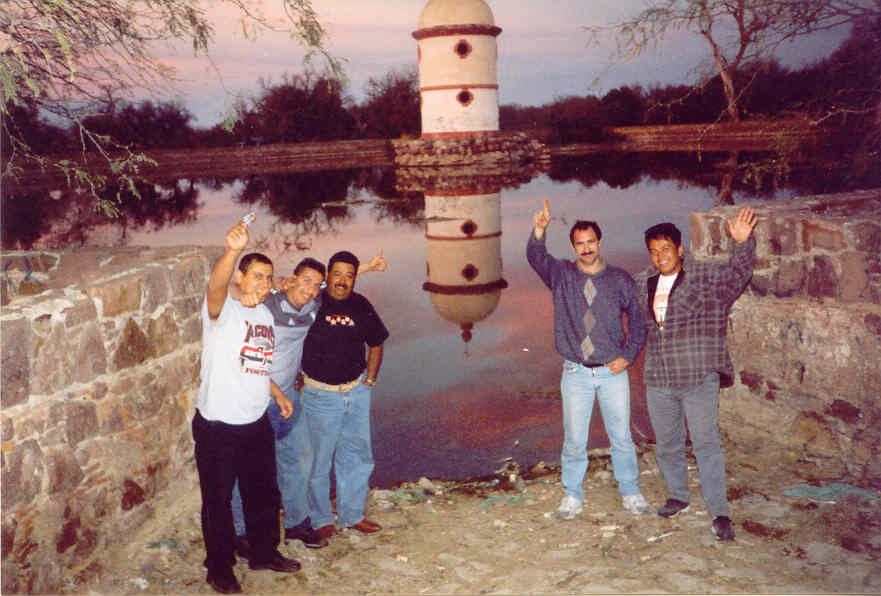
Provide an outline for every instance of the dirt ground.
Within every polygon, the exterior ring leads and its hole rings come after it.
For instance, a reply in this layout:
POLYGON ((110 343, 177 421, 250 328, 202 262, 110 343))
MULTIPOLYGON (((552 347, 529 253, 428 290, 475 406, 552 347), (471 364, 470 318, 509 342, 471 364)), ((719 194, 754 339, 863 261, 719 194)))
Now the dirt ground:
MULTIPOLYGON (((729 495, 737 540, 733 543, 718 543, 710 532, 710 520, 699 494, 696 469, 691 465, 693 494, 691 510, 672 520, 655 516, 635 517, 622 508, 607 454, 594 453, 585 482, 586 499, 583 513, 572 521, 558 521, 551 515, 562 496, 558 467, 540 464, 515 476, 516 463, 499 463, 506 471, 480 479, 456 483, 425 479, 386 491, 372 490, 368 502, 368 516, 384 525, 380 533, 366 536, 348 529, 333 539, 327 548, 311 551, 295 540, 279 549, 303 564, 296 575, 250 570, 241 559, 235 570, 246 594, 542 594, 621 593, 881 593, 881 494, 871 491, 812 497, 784 495, 784 491, 798 485, 853 487, 834 479, 823 479, 816 467, 789 454, 769 451, 726 441, 729 495)), ((155 508, 155 516, 130 536, 124 537, 87 569, 71 570, 66 578, 65 593, 94 594, 157 594, 214 593, 205 581, 198 484, 194 473, 169 488, 155 508)), ((651 448, 640 449, 641 488, 648 501, 657 508, 666 496, 651 448)))

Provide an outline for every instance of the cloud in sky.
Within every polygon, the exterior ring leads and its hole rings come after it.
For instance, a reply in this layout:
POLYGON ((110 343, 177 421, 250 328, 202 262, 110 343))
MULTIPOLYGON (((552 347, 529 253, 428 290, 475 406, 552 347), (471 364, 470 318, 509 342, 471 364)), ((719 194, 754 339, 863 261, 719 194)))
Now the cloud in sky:
MULTIPOLYGON (((621 85, 639 84, 646 86, 693 82, 697 74, 695 69, 708 54, 699 36, 686 32, 673 33, 659 46, 629 61, 608 66, 614 45, 610 39, 591 46, 584 26, 607 25, 639 13, 644 0, 589 0, 489 0, 497 25, 504 29, 498 39, 500 99, 503 104, 539 105, 567 95, 591 93, 600 94, 621 85)), ((211 51, 212 62, 194 58, 186 46, 160 48, 160 55, 176 67, 182 82, 176 98, 196 116, 197 124, 207 126, 217 122, 236 97, 253 97, 259 92, 259 79, 279 82, 283 74, 302 72, 303 47, 284 33, 261 32, 252 40, 243 35, 240 13, 230 5, 220 3, 210 9, 216 35, 211 51)), ((312 0, 320 19, 329 34, 328 50, 343 61, 349 80, 348 94, 360 102, 368 79, 385 75, 390 70, 416 66, 416 42, 412 37, 426 0, 312 0)), ((833 51, 844 35, 839 31, 783 48, 786 62, 799 65, 833 51)), ((264 14, 280 22, 284 18, 279 0, 264 0, 264 14)))

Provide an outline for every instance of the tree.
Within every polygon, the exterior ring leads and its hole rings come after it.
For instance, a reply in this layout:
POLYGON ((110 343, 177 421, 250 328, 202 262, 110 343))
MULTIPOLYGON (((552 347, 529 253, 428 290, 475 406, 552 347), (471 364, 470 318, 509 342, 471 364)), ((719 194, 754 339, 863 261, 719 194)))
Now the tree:
POLYGON ((357 110, 362 135, 367 138, 396 138, 406 135, 418 136, 420 129, 420 99, 418 85, 418 74, 415 67, 387 73, 383 78, 369 78, 366 91, 367 101, 365 105, 357 110))
MULTIPOLYGON (((89 183, 94 197, 107 180, 106 175, 93 173, 72 161, 45 158, 7 123, 13 115, 9 107, 30 103, 40 112, 71 123, 75 127, 81 153, 95 146, 107 163, 107 168, 131 188, 140 163, 148 159, 83 126, 84 116, 106 112, 109 105, 139 90, 155 92, 174 83, 174 71, 155 57, 154 48, 161 42, 189 40, 196 55, 207 55, 214 34, 208 12, 214 7, 205 0, 4 0, 0 18, 0 32, 5 44, 0 53, 0 106, 3 126, 10 144, 3 153, 3 175, 14 174, 22 162, 34 161, 45 167, 60 168, 72 178, 89 183)), ((309 0, 280 0, 290 21, 287 30, 307 48, 307 59, 317 53, 325 57, 332 73, 340 75, 340 65, 324 49, 325 34, 309 0)), ((260 0, 222 0, 240 9, 244 28, 252 33, 266 29, 277 29, 259 11, 260 0)))
MULTIPOLYGON (((741 117, 740 103, 744 87, 750 82, 738 83, 737 76, 745 65, 770 60, 780 45, 799 36, 852 24, 881 15, 881 0, 647 0, 646 6, 635 18, 615 24, 611 28, 617 35, 619 57, 638 55, 671 32, 680 30, 693 31, 707 42, 714 67, 720 78, 727 103, 726 114, 731 121, 739 121, 741 117)), ((588 32, 597 36, 607 28, 588 27, 588 32)))

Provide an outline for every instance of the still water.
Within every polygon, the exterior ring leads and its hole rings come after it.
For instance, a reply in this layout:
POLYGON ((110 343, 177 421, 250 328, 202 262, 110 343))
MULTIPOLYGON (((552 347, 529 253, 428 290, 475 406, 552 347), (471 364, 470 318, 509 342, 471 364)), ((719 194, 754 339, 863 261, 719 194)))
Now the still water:
MULTIPOLYGON (((612 180, 597 174, 595 159, 570 161, 525 183, 469 183, 459 179, 441 191, 397 184, 394 171, 382 170, 269 175, 233 180, 179 181, 142 198, 151 203, 113 223, 96 221, 73 232, 61 222, 29 234, 20 229, 27 216, 4 206, 4 244, 10 249, 10 235, 30 238, 30 247, 64 244, 152 245, 223 245, 225 232, 247 211, 256 211, 257 219, 251 227, 251 248, 267 253, 276 265, 276 275, 288 275, 300 259, 308 255, 326 261, 336 250, 348 249, 365 261, 381 250, 390 266, 386 272, 361 275, 355 288, 371 300, 390 331, 372 410, 376 467, 371 484, 382 487, 423 476, 458 479, 493 472, 507 456, 528 467, 540 460, 558 462, 562 437, 560 403, 556 398, 562 361, 553 348, 551 296, 525 261, 525 246, 534 213, 548 197, 553 218, 548 237, 548 249, 559 258, 571 255, 567 230, 576 219, 595 219, 603 229, 601 253, 608 262, 636 272, 649 266, 642 238, 645 228, 664 220, 680 226, 687 246, 689 212, 713 208, 718 188, 710 184, 637 173, 612 180)), ((639 378, 633 379, 634 436, 638 441, 652 438, 639 378)), ((607 445, 599 413, 595 411, 590 447, 607 445)), ((737 202, 753 200, 756 196, 744 191, 734 195, 737 202)), ((58 206, 32 207, 43 214, 58 206)), ((786 197, 793 193, 779 190, 773 196, 786 197)), ((61 205, 66 200, 56 193, 53 200, 61 205)), ((448 169, 440 178, 455 175, 448 169)))

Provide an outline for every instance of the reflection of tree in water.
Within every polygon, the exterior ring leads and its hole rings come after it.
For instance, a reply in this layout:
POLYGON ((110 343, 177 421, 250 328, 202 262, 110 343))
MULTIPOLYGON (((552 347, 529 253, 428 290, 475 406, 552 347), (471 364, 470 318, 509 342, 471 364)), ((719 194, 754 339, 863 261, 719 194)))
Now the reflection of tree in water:
POLYGON ((733 203, 737 194, 744 194, 753 197, 773 198, 780 189, 788 189, 800 194, 812 194, 838 192, 849 187, 845 170, 832 167, 825 161, 804 161, 768 160, 768 153, 732 151, 728 152, 637 152, 631 153, 611 152, 578 156, 563 156, 554 158, 549 177, 556 182, 578 181, 588 188, 602 182, 613 188, 624 189, 645 180, 674 180, 711 191, 717 203, 733 203))
POLYGON ((129 230, 157 230, 169 225, 176 225, 195 221, 198 208, 198 190, 193 181, 182 180, 162 185, 139 182, 136 187, 139 197, 127 189, 110 186, 100 194, 102 199, 115 204, 119 213, 118 217, 109 217, 95 208, 95 199, 88 192, 75 190, 30 192, 23 188, 2 196, 2 228, 3 248, 25 250, 43 248, 59 248, 90 245, 126 245, 129 230))
POLYGON ((424 214, 424 193, 416 191, 406 191, 398 188, 396 171, 391 168, 376 168, 362 169, 354 183, 354 188, 371 193, 380 199, 373 207, 375 221, 390 220, 396 223, 404 223, 419 227, 423 226, 424 214))
POLYGON ((351 220, 352 215, 346 203, 352 195, 350 187, 359 170, 348 169, 344 170, 253 175, 243 180, 244 186, 235 198, 238 203, 245 205, 262 205, 278 218, 266 237, 257 236, 254 240, 255 247, 261 250, 271 250, 282 254, 311 248, 311 238, 318 234, 337 233, 343 224, 351 220))

